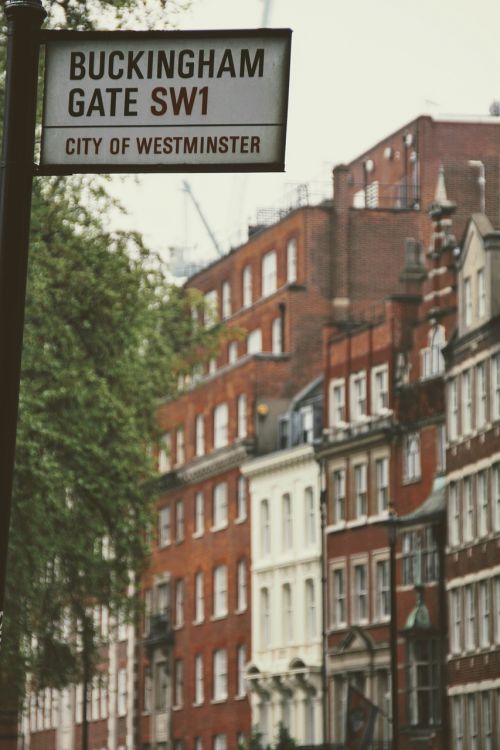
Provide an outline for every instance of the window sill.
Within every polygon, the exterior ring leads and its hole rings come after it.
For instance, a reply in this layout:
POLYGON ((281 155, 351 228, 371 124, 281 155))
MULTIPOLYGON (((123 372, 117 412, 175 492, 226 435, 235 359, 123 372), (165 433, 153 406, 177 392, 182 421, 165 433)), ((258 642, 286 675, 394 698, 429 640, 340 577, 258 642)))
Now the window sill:
POLYGON ((215 698, 210 701, 211 706, 212 705, 216 705, 221 704, 227 702, 228 698, 227 696, 223 698, 215 698))
POLYGON ((415 476, 417 477, 405 478, 404 478, 402 482, 403 486, 406 486, 411 484, 415 484, 421 481, 422 476, 415 476))
POLYGON ((246 611, 247 613, 248 607, 246 606, 243 608, 239 608, 234 611, 235 616, 236 615, 240 615, 245 613, 246 611))
POLYGON ((193 532, 192 537, 193 539, 197 539, 203 537, 204 533, 203 531, 199 531, 197 532, 193 532))
POLYGON ((240 524, 244 523, 247 519, 249 517, 245 516, 242 516, 244 517, 238 517, 234 519, 234 524, 240 524))
POLYGON ((171 546, 172 542, 170 541, 169 541, 162 544, 158 544, 158 549, 160 550, 165 549, 171 546))
POLYGON ((246 692, 242 694, 239 694, 234 697, 234 700, 237 701, 241 701, 247 698, 246 692))
POLYGON ((200 707, 204 705, 204 700, 201 701, 192 703, 194 704, 191 705, 195 708, 200 707))
POLYGON ((177 712, 183 709, 185 707, 182 705, 176 705, 172 706, 172 711, 176 711, 177 712))
POLYGON ((210 617, 210 621, 213 622, 219 621, 228 617, 228 612, 227 612, 223 614, 214 615, 210 617))
POLYGON ((204 623, 205 621, 204 619, 201 619, 197 620, 193 620, 192 623, 193 626, 198 626, 204 623))
POLYGON ((211 532, 217 532, 228 528, 228 522, 226 521, 222 524, 220 524, 216 526, 212 526, 210 529, 211 532))

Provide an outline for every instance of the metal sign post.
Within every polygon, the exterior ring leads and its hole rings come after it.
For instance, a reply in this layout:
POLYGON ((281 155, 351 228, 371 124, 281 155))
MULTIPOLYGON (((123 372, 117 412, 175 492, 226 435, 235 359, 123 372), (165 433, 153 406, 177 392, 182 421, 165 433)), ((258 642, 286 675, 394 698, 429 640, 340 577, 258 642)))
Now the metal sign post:
POLYGON ((38 73, 39 31, 46 14, 39 0, 7 0, 5 7, 7 22, 7 65, 4 103, 5 107, 2 160, 0 171, 0 618, 3 613, 7 552, 16 434, 28 252, 32 185, 38 73))

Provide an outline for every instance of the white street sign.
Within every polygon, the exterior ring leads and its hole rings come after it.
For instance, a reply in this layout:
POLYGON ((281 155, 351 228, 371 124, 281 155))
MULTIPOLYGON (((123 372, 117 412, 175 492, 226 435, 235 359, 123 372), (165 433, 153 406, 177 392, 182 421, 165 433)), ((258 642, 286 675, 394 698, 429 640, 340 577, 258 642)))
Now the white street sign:
POLYGON ((40 173, 162 171, 283 171, 284 165, 291 31, 262 29, 250 31, 168 32, 45 32, 46 66, 40 173))

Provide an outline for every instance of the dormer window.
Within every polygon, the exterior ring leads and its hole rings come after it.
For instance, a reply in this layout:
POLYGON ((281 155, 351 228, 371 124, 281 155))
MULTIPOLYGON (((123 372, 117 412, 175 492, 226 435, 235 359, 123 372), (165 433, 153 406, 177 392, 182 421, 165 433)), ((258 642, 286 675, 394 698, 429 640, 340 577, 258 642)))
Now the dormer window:
POLYGON ((351 375, 350 382, 350 412, 351 421, 358 421, 366 416, 366 372, 362 371, 351 375))
POLYGON ((372 406, 371 410, 373 414, 380 414, 387 410, 389 405, 388 378, 388 369, 387 365, 383 365, 372 370, 372 406))
POLYGON ((330 426, 335 427, 345 423, 345 379, 335 379, 330 382, 330 426))

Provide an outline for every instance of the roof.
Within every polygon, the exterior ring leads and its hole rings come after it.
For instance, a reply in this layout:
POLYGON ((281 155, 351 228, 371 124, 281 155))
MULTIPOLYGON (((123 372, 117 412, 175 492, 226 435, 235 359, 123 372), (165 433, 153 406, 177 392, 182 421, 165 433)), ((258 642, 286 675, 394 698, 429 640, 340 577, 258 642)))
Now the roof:
POLYGON ((444 476, 435 476, 430 494, 422 504, 417 509, 406 515, 398 517, 392 522, 400 526, 409 526, 415 524, 431 521, 438 521, 445 512, 446 508, 446 502, 445 491, 446 485, 444 476))

